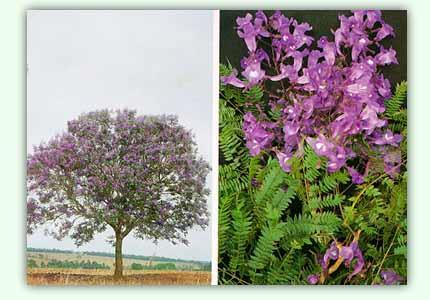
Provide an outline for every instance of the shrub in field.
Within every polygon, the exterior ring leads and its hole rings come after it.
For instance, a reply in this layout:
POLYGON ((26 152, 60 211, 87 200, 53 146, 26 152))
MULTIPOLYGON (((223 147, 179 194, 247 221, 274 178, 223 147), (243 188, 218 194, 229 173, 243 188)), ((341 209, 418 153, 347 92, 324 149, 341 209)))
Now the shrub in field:
POLYGON ((37 263, 34 259, 27 259, 27 267, 30 268, 35 268, 39 267, 37 263))
POLYGON ((113 242, 115 246, 115 277, 121 277, 123 272, 122 253, 122 240, 132 232, 137 238, 157 240, 167 240, 173 243, 187 243, 186 237, 189 229, 195 225, 205 228, 208 223, 206 197, 209 193, 204 183, 209 170, 209 164, 197 155, 196 144, 190 131, 181 126, 175 116, 137 116, 135 111, 124 110, 115 112, 103 110, 85 114, 69 122, 65 132, 34 148, 27 160, 27 229, 30 234, 39 224, 50 223, 49 233, 59 239, 69 235, 78 246, 93 239, 94 235, 111 227, 115 234, 113 242))
POLYGON ((333 38, 321 37, 316 41, 308 33, 313 27, 277 12, 269 17, 260 11, 237 19, 238 33, 247 45, 249 53, 241 62, 241 75, 231 66, 221 65, 220 112, 220 149, 224 160, 220 168, 219 245, 219 279, 222 284, 368 284, 382 283, 389 284, 406 282, 406 190, 407 186, 406 155, 407 114, 406 109, 406 82, 399 83, 393 96, 389 81, 383 77, 381 66, 397 62, 395 50, 384 48, 380 42, 394 34, 393 28, 384 22, 380 11, 354 11, 352 16, 339 16, 340 27, 333 31, 333 38))
POLYGON ((153 265, 144 265, 137 263, 132 263, 131 265, 131 269, 134 270, 175 270, 177 269, 175 264, 173 263, 157 263, 153 265))
POLYGON ((176 270, 176 265, 173 263, 159 263, 152 266, 151 265, 151 269, 158 270, 176 270))
POLYGON ((88 261, 90 260, 84 261, 85 260, 80 261, 60 260, 56 259, 52 259, 48 261, 46 265, 44 263, 43 267, 46 268, 51 268, 72 269, 109 269, 111 268, 107 265, 103 263, 99 263, 95 261, 88 261))
POLYGON ((134 270, 143 270, 144 268, 145 267, 141 264, 137 263, 132 263, 131 265, 131 269, 134 270))

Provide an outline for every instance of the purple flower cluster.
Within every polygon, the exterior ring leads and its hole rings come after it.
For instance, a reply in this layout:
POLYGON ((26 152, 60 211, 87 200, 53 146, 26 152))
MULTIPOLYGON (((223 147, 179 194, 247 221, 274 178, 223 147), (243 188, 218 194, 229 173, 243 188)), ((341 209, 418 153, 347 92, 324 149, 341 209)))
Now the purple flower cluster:
POLYGON ((313 274, 308 276, 308 284, 316 284, 319 282, 323 283, 325 279, 332 273, 336 271, 343 262, 345 267, 349 268, 349 267, 355 258, 355 263, 353 269, 353 271, 349 274, 347 279, 351 280, 353 276, 359 274, 362 270, 364 266, 364 258, 360 249, 358 243, 360 233, 359 231, 355 234, 354 239, 347 247, 335 241, 332 242, 330 246, 326 251, 324 255, 320 260, 320 264, 322 268, 322 272, 321 275, 313 274), (335 262, 330 266, 331 261, 335 262))
POLYGON ((383 284, 386 285, 394 285, 400 283, 404 280, 403 277, 402 277, 392 270, 385 270, 381 271, 380 275, 383 281, 383 284))
POLYGON ((273 124, 266 122, 257 122, 255 117, 250 113, 244 114, 244 131, 247 142, 247 146, 253 156, 257 155, 260 151, 268 146, 273 142, 274 134, 268 131, 267 131, 273 124))
POLYGON ((276 155, 284 171, 290 171, 290 158, 301 155, 305 141, 318 155, 327 159, 327 171, 334 172, 346 167, 352 178, 354 183, 362 183, 365 177, 347 161, 359 156, 364 166, 369 158, 366 148, 370 147, 381 152, 385 165, 385 171, 392 176, 396 175, 401 158, 392 154, 402 140, 402 136, 386 129, 387 121, 381 116, 385 109, 384 101, 391 97, 391 84, 380 71, 381 66, 398 63, 396 57, 396 51, 391 48, 387 49, 379 42, 394 35, 393 27, 383 21, 380 11, 370 10, 358 10, 348 17, 343 15, 339 17, 340 27, 332 31, 333 38, 323 36, 316 41, 308 34, 313 28, 307 23, 300 23, 293 18, 288 18, 278 11, 268 18, 262 11, 257 12, 254 17, 250 14, 237 19, 237 30, 239 37, 243 38, 249 51, 248 56, 241 60, 242 78, 238 77, 239 72, 235 68, 230 75, 221 77, 222 83, 245 89, 258 86, 269 94, 268 107, 281 116, 276 120, 272 120, 262 110, 255 116, 249 112, 245 114, 243 127, 247 146, 252 156, 258 155, 261 151, 266 150, 276 155), (275 94, 266 89, 265 81, 279 82, 281 86, 275 94), (356 141, 362 141, 361 150, 353 149, 353 144, 358 145, 356 141), (269 53, 267 43, 271 48, 269 53))

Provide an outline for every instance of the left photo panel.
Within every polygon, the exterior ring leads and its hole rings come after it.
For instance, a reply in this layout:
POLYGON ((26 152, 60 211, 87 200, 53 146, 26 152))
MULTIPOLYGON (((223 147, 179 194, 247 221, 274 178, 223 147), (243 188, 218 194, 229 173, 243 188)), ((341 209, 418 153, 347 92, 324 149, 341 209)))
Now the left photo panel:
POLYGON ((28 10, 27 15, 27 196, 26 202, 27 236, 26 242, 27 285, 207 285, 211 284, 212 231, 213 181, 213 85, 213 11, 41 10, 28 10))

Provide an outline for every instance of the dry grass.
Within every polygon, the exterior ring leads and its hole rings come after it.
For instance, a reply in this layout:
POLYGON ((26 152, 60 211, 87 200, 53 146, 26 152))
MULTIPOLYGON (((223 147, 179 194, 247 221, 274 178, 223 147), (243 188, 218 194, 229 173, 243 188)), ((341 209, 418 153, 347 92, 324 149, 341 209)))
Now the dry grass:
POLYGON ((28 268, 27 271, 27 283, 30 285, 115 285, 210 285, 210 272, 190 271, 134 271, 128 270, 124 271, 124 277, 119 281, 114 281, 111 270, 97 270, 67 269, 41 268, 33 269, 28 268))

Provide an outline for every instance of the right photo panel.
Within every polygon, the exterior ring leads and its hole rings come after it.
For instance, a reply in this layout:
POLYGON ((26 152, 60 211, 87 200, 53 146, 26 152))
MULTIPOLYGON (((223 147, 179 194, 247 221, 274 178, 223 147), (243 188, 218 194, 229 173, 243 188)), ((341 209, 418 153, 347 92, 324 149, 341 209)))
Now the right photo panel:
POLYGON ((407 10, 362 10, 344 11, 324 10, 240 11, 220 11, 219 161, 218 285, 407 285, 407 10))

